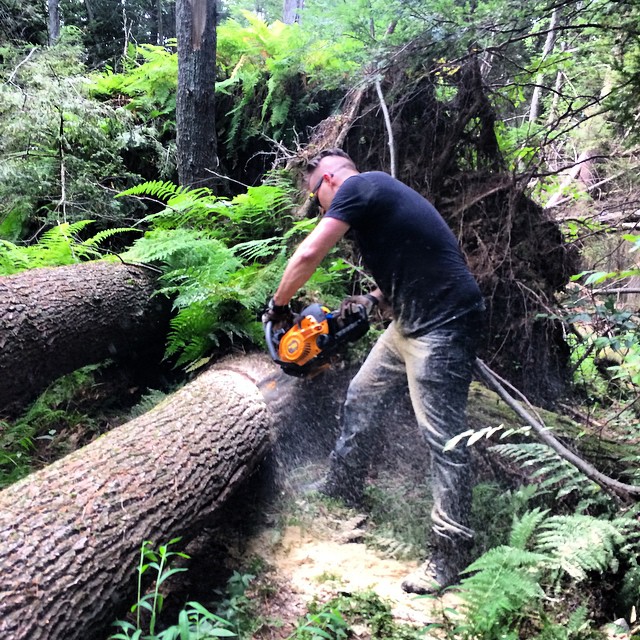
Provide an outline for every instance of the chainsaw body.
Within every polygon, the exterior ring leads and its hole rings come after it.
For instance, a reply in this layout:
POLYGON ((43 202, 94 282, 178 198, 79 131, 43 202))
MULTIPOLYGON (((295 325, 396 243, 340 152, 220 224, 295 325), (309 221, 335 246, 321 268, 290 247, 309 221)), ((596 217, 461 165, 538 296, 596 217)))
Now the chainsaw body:
POLYGON ((317 369, 328 361, 330 357, 344 344, 358 339, 367 333, 369 326, 366 310, 358 305, 357 312, 342 317, 337 311, 331 311, 326 307, 316 303, 307 307, 295 318, 292 326, 274 329, 271 322, 265 324, 265 336, 269 352, 273 360, 289 375, 302 377, 317 369))

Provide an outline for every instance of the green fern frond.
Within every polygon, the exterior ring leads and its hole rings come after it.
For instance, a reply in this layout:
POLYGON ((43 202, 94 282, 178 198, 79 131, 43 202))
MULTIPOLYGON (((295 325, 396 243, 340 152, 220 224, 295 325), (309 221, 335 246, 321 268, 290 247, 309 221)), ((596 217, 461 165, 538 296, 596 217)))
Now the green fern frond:
POLYGON ((600 494, 600 487, 589 479, 570 463, 562 458, 547 445, 539 443, 518 443, 516 444, 501 444, 492 446, 489 450, 517 463, 523 469, 530 469, 529 474, 530 479, 539 479, 539 487, 541 491, 548 490, 554 492, 556 500, 573 492, 580 496, 592 496, 600 494))
POLYGON ((49 229, 43 233, 36 244, 22 247, 9 242, 0 240, 0 275, 9 275, 28 269, 68 265, 87 260, 103 258, 97 246, 102 240, 131 229, 113 229, 100 232, 88 240, 83 241, 78 234, 95 221, 89 220, 83 220, 72 223, 63 223, 49 229))
POLYGON ((236 244, 233 248, 234 253, 248 261, 252 262, 271 257, 279 252, 283 249, 282 237, 271 237, 262 239, 252 240, 236 244))
POLYGON ((618 565, 616 553, 619 546, 624 542, 624 538, 616 526, 611 522, 584 515, 575 514, 566 516, 552 516, 542 523, 535 544, 536 550, 548 554, 559 567, 576 581, 585 580, 589 571, 603 572, 607 570, 617 571, 618 565))
POLYGON ((179 186, 169 181, 154 180, 142 183, 134 186, 117 194, 116 197, 135 196, 150 196, 165 201, 186 191, 186 187, 179 186))
POLYGON ((524 549, 531 538, 540 525, 548 515, 548 510, 544 510, 537 508, 523 514, 521 518, 515 518, 510 535, 509 546, 520 549, 524 549))
POLYGON ((546 555, 506 546, 501 546, 490 550, 473 563, 465 572, 474 574, 462 580, 460 591, 467 622, 463 629, 468 637, 499 637, 492 635, 497 630, 504 633, 514 627, 529 608, 533 608, 545 595, 539 583, 541 572, 548 562, 546 555))
POLYGON ((106 229, 97 233, 90 238, 82 242, 82 245, 92 247, 100 245, 102 242, 119 234, 134 232, 141 233, 140 229, 123 227, 118 228, 106 229))
POLYGON ((640 558, 640 522, 639 517, 640 505, 636 505, 623 515, 613 520, 612 523, 620 532, 623 537, 623 541, 620 547, 621 554, 633 563, 638 565, 638 558, 640 558))

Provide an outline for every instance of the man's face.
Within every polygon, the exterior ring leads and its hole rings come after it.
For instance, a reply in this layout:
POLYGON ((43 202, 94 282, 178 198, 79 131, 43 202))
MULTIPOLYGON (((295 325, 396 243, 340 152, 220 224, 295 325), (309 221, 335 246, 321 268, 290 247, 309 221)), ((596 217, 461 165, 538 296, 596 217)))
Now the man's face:
POLYGON ((318 205, 322 211, 326 211, 329 207, 333 198, 334 192, 332 184, 333 173, 328 172, 330 169, 323 159, 320 163, 315 171, 308 177, 308 186, 310 191, 309 196, 313 203, 318 205))

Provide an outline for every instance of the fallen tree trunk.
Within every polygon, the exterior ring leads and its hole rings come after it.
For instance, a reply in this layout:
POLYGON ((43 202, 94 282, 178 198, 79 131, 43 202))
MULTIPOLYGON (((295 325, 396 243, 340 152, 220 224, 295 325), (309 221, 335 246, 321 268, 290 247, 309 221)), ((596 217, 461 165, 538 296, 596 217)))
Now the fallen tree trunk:
POLYGON ((130 599, 140 545, 145 539, 164 544, 172 538, 193 530, 225 502, 268 451, 271 415, 255 383, 246 375, 239 371, 221 370, 206 372, 150 412, 118 428, 76 452, 0 492, 0 569, 3 577, 0 587, 0 636, 13 640, 84 640, 101 637, 117 609, 130 599))
POLYGON ((31 400, 53 380, 80 367, 110 358, 128 357, 150 346, 161 344, 166 327, 167 316, 159 299, 152 299, 155 281, 150 272, 139 267, 102 262, 92 262, 62 267, 37 269, 0 279, 0 415, 7 413, 31 400))

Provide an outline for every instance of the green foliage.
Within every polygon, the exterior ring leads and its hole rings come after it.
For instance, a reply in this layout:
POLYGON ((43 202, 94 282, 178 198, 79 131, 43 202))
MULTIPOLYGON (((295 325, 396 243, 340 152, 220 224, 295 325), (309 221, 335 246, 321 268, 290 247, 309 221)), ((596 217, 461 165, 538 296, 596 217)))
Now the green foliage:
POLYGON ((168 550, 170 546, 179 542, 180 538, 174 538, 165 545, 159 545, 157 550, 153 548, 153 543, 145 540, 141 546, 138 566, 137 601, 131 608, 131 612, 135 614, 135 623, 119 620, 113 624, 121 630, 110 636, 110 640, 205 640, 222 637, 237 637, 230 629, 227 621, 212 613, 197 602, 190 602, 179 612, 178 623, 156 633, 156 627, 164 602, 164 597, 159 588, 172 576, 187 569, 171 567, 176 558, 189 558, 185 553, 168 550), (148 570, 154 574, 152 590, 146 594, 143 590, 143 576, 148 570), (148 625, 144 623, 142 614, 146 612, 149 619, 148 625), (143 633, 148 626, 148 633, 143 633))
POLYGON ((93 236, 84 240, 79 235, 86 227, 95 221, 89 220, 82 220, 75 223, 62 223, 44 232, 39 238, 37 243, 26 246, 20 246, 5 240, 0 240, 0 275, 10 275, 25 270, 36 268, 68 265, 102 257, 102 253, 99 249, 99 245, 107 239, 119 234, 136 230, 128 228, 119 228, 106 230, 99 232, 93 236))
POLYGON ((125 68, 121 73, 115 73, 108 67, 104 72, 92 74, 90 90, 93 96, 105 98, 114 95, 122 95, 131 98, 124 106, 140 120, 147 124, 156 119, 163 123, 163 133, 175 130, 175 119, 177 76, 177 57, 174 51, 176 42, 172 42, 170 51, 165 47, 148 44, 138 46, 134 52, 134 56, 124 60, 125 68))
POLYGON ((507 546, 501 546, 490 550, 469 566, 465 573, 473 573, 463 580, 460 589, 466 621, 456 628, 462 638, 517 638, 515 631, 535 610, 545 593, 539 583, 544 565, 549 561, 546 556, 519 548, 507 546))
POLYGON ((616 554, 624 539, 617 527, 611 522, 580 514, 564 516, 551 516, 542 525, 536 539, 536 551, 548 555, 559 571, 567 574, 576 582, 585 580, 590 572, 604 573, 606 571, 617 572, 619 564, 616 554))
POLYGON ((421 631, 408 626, 396 623, 393 618, 389 604, 383 600, 374 591, 363 591, 340 595, 323 604, 312 602, 309 606, 309 612, 293 634, 287 639, 312 640, 326 639, 331 640, 351 637, 350 630, 353 625, 366 625, 370 632, 372 638, 383 638, 387 640, 415 640, 423 636, 421 631))
POLYGON ((221 598, 216 607, 216 614, 226 620, 230 628, 238 638, 250 638, 259 625, 255 601, 246 593, 256 576, 235 571, 228 580, 224 592, 217 592, 221 598))
POLYGON ((464 571, 469 575, 460 582, 459 594, 463 601, 461 609, 462 617, 456 615, 446 628, 450 637, 469 639, 481 638, 488 640, 529 636, 533 627, 539 631, 537 638, 582 638, 601 637, 592 629, 585 607, 580 607, 568 615, 553 611, 548 593, 561 578, 568 578, 578 582, 586 579, 588 575, 617 570, 616 554, 623 539, 618 524, 587 516, 549 516, 547 511, 535 509, 515 519, 510 536, 509 545, 502 545, 489 550, 464 571), (554 623, 551 616, 560 620, 554 623))
POLYGON ((98 103, 88 96, 88 85, 81 62, 82 52, 73 33, 67 30, 59 44, 51 48, 15 49, 1 60, 0 75, 4 80, 0 86, 0 231, 4 238, 15 242, 28 230, 33 230, 59 223, 73 223, 90 217, 98 221, 98 228, 119 226, 125 218, 135 214, 138 204, 114 200, 110 190, 126 187, 133 174, 125 166, 122 155, 128 148, 130 120, 126 112, 111 105, 98 103))
POLYGON ((599 501, 600 495, 600 487, 589 479, 580 471, 545 444, 528 442, 526 443, 493 445, 490 450, 499 455, 516 462, 523 471, 527 473, 530 482, 536 483, 538 497, 549 493, 552 500, 556 503, 573 494, 579 501, 577 508, 581 512, 599 501))
POLYGON ((9 485, 30 473, 34 464, 33 458, 37 446, 52 442, 56 436, 66 429, 72 428, 81 423, 85 429, 93 425, 92 419, 78 410, 75 405, 74 398, 95 384, 95 373, 101 365, 91 365, 62 377, 50 385, 21 417, 12 423, 0 421, 0 488, 9 485))
MULTIPOLYGON (((177 366, 200 362, 213 348, 237 339, 262 343, 262 332, 256 318, 272 291, 280 271, 285 263, 289 244, 303 233, 308 231, 313 222, 308 220, 293 222, 290 214, 294 193, 291 184, 276 176, 269 180, 273 183, 251 188, 231 200, 216 197, 207 189, 187 189, 159 180, 134 187, 119 195, 166 200, 166 208, 144 219, 151 227, 123 257, 127 260, 158 263, 163 270, 158 293, 170 297, 177 313, 172 321, 166 356, 176 359, 177 366)), ((316 292, 336 287, 339 278, 331 277, 322 282, 323 269, 306 286, 316 292)))

